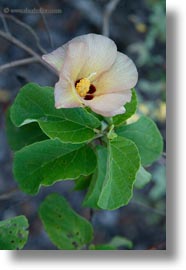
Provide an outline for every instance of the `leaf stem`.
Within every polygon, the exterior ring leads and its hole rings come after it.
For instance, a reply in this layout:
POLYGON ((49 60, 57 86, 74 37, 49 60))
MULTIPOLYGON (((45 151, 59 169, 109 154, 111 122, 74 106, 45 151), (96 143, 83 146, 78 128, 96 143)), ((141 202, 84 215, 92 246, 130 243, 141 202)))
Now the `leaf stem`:
POLYGON ((111 117, 104 117, 104 119, 106 122, 107 123, 110 125, 114 124, 113 123, 113 118, 111 117))
POLYGON ((113 123, 110 127, 109 132, 107 134, 107 138, 111 140, 117 137, 118 136, 115 132, 114 130, 114 126, 113 123))

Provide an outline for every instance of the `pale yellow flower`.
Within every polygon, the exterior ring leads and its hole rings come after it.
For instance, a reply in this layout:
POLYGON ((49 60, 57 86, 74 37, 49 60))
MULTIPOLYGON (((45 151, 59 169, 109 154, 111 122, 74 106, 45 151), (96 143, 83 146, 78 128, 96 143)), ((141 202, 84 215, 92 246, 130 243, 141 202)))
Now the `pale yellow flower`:
POLYGON ((49 54, 43 55, 43 59, 57 70, 59 74, 59 80, 55 86, 55 104, 56 108, 69 108, 86 106, 90 107, 93 111, 101 115, 108 117, 124 113, 125 111, 124 105, 131 100, 131 89, 136 85, 138 77, 137 69, 131 59, 123 53, 117 52, 117 48, 114 42, 110 39, 104 36, 95 34, 88 34, 75 38, 49 54))

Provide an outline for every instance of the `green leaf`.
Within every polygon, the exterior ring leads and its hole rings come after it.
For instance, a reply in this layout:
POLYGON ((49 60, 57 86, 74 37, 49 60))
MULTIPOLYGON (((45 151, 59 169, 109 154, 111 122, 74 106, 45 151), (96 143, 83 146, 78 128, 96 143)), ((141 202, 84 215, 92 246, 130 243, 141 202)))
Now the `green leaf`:
POLYGON ((119 236, 115 236, 111 241, 105 244, 95 245, 91 244, 89 247, 90 250, 116 250, 121 247, 124 247, 128 249, 132 249, 133 245, 132 241, 131 241, 128 239, 124 237, 119 236))
POLYGON ((19 127, 14 126, 10 118, 10 115, 9 110, 6 115, 6 131, 8 142, 10 146, 13 151, 16 151, 22 148, 27 145, 31 144, 35 142, 45 140, 49 138, 43 133, 39 127, 38 123, 31 123, 28 125, 23 126, 18 128, 19 127))
POLYGON ((107 150, 105 147, 101 146, 97 147, 97 169, 93 176, 87 193, 83 202, 83 206, 93 208, 98 209, 101 207, 98 207, 97 203, 99 199, 100 193, 102 188, 106 173, 107 169, 107 150))
POLYGON ((116 248, 113 248, 115 247, 108 245, 110 244, 103 244, 99 245, 90 245, 89 248, 91 250, 116 250, 116 248))
POLYGON ((151 179, 152 175, 141 166, 140 167, 137 173, 136 178, 136 182, 135 180, 134 186, 139 189, 143 188, 146 184, 148 184, 151 179))
POLYGON ((139 154, 137 148, 133 142, 125 138, 118 137, 108 142, 108 153, 107 162, 106 173, 101 191, 98 202, 98 206, 103 209, 113 210, 127 204, 131 198, 132 195, 133 185, 136 175, 140 165, 140 159, 139 154))
POLYGON ((132 241, 124 237, 119 236, 115 236, 108 244, 116 249, 118 249, 120 247, 125 247, 129 249, 132 249, 133 245, 132 241))
POLYGON ((84 245, 89 243, 93 237, 93 229, 91 224, 87 220, 83 218, 74 211, 63 197, 57 194, 52 194, 47 197, 41 205, 39 209, 39 214, 45 229, 51 240, 59 249, 66 250, 82 249, 84 245))
POLYGON ((29 83, 23 87, 13 103, 11 110, 11 118, 14 124, 18 127, 32 122, 38 122, 41 128, 45 134, 51 138, 59 138, 62 142, 79 143, 83 142, 88 141, 94 138, 95 134, 94 129, 99 127, 101 124, 99 120, 91 114, 82 108, 56 109, 54 105, 54 93, 53 88, 47 87, 41 87, 37 84, 29 83))
POLYGON ((28 232, 27 230, 28 226, 28 222, 25 216, 19 216, 12 218, 2 221, 0 221, 0 250, 11 250, 22 249, 26 243, 28 238, 28 232))
POLYGON ((89 207, 97 209, 100 208, 104 209, 111 210, 118 208, 128 203, 132 195, 133 183, 140 164, 140 159, 137 148, 134 143, 127 139, 120 137, 114 139, 109 141, 108 146, 108 151, 105 147, 99 146, 97 150, 97 158, 98 162, 97 169, 92 178, 90 186, 83 203, 83 205, 89 207))
POLYGON ((45 185, 51 185, 55 182, 59 180, 73 179, 77 178, 81 175, 89 175, 95 170, 96 166, 96 157, 92 149, 85 145, 77 144, 66 144, 57 139, 53 140, 47 140, 40 142, 27 146, 19 151, 15 153, 14 164, 14 174, 16 179, 19 184, 20 188, 25 192, 29 194, 34 194, 38 191, 40 184, 45 185))
POLYGON ((135 143, 138 148, 141 158, 142 165, 148 165, 150 164, 159 158, 162 152, 163 148, 163 142, 162 137, 156 125, 150 118, 143 116, 136 122, 128 125, 127 125, 116 128, 116 133, 120 136, 122 136, 131 140, 135 143))
POLYGON ((113 124, 116 126, 118 126, 122 124, 128 119, 136 112, 137 106, 137 98, 136 93, 134 87, 132 90, 132 97, 131 101, 124 106, 126 110, 127 111, 123 114, 114 116, 113 119, 113 124))
POLYGON ((74 190, 79 191, 79 190, 83 190, 87 189, 90 184, 91 178, 92 175, 84 176, 81 175, 79 178, 74 181, 75 183, 74 190))

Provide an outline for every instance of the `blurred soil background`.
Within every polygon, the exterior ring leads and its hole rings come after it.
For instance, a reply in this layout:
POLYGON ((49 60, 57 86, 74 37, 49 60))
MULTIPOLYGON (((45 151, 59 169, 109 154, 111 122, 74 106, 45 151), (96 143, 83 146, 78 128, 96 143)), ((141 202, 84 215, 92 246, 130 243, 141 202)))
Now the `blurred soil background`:
MULTIPOLYGON (((118 50, 130 56, 136 64, 139 72, 139 81, 136 88, 139 102, 138 111, 133 120, 141 114, 147 115, 155 120, 165 140, 165 118, 166 114, 165 93, 165 0, 140 0, 136 1, 126 0, 120 0, 112 11, 108 21, 109 9, 109 0, 52 0, 29 1, 13 0, 0 0, 0 30, 10 34, 18 40, 25 44, 40 56, 44 51, 49 52, 76 36, 92 32, 101 34, 107 32, 112 39, 117 43, 118 50), (45 9, 48 13, 36 12, 29 12, 29 9, 40 9, 45 9), (15 9, 27 9, 27 12, 15 11, 15 9)), ((30 224, 30 234, 28 242, 24 249, 35 250, 49 250, 56 249, 52 244, 43 229, 37 213, 38 206, 47 194, 57 191, 68 199, 75 210, 83 216, 89 219, 89 209, 80 207, 84 196, 84 191, 73 192, 74 181, 59 182, 50 187, 41 189, 37 196, 29 196, 18 190, 12 172, 12 154, 7 142, 5 128, 5 114, 8 107, 13 101, 21 86, 30 81, 45 86, 53 86, 58 79, 48 68, 34 60, 33 56, 24 50, 0 36, 0 220, 22 214, 26 215, 30 224), (29 63, 11 68, 5 64, 14 61, 32 57, 29 63)), ((166 194, 165 173, 165 154, 147 170, 153 174, 151 182, 144 188, 140 190, 134 190, 134 196, 131 202, 126 206, 114 211, 96 211, 92 219, 95 230, 95 236, 94 243, 99 244, 108 242, 113 236, 118 235, 126 237, 133 242, 133 249, 138 250, 155 249, 166 249, 166 235, 165 198, 166 194)))

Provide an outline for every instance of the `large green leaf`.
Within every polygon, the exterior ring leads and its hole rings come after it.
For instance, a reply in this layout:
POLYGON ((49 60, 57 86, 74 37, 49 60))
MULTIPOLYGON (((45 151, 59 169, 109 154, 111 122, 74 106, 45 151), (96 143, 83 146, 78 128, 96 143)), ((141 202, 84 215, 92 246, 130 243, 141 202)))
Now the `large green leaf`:
POLYGON ((41 87, 37 84, 29 83, 23 87, 13 103, 11 110, 11 118, 13 122, 16 126, 20 126, 24 125, 28 123, 37 121, 44 133, 51 138, 58 138, 64 142, 78 143, 87 141, 93 139, 95 135, 94 129, 100 126, 100 121, 94 116, 86 111, 85 109, 81 108, 59 109, 55 109, 54 102, 54 93, 53 88, 47 87, 41 87))
POLYGON ((113 124, 116 126, 118 126, 122 124, 128 119, 136 112, 137 106, 137 98, 135 90, 136 89, 132 89, 132 97, 131 101, 124 106, 126 110, 127 111, 123 114, 114 116, 113 119, 113 124))
POLYGON ((14 174, 16 179, 19 184, 20 188, 25 192, 31 194, 37 193, 40 184, 45 185, 50 185, 59 180, 72 179, 78 178, 81 175, 87 175, 91 174, 94 170, 96 166, 96 157, 92 149, 85 145, 77 144, 66 144, 57 139, 53 140, 47 140, 40 142, 27 146, 19 151, 15 153, 14 164, 14 174))
POLYGON ((135 143, 138 148, 141 158, 142 165, 146 165, 150 164, 156 160, 158 159, 162 152, 163 148, 163 142, 162 137, 155 123, 149 118, 145 116, 142 116, 138 121, 129 125, 127 125, 116 128, 116 133, 120 136, 122 136, 131 140, 135 143))
POLYGON ((83 202, 83 206, 94 208, 96 208, 94 209, 101 208, 97 205, 101 191, 105 177, 107 169, 110 169, 108 168, 107 167, 107 150, 105 147, 101 146, 97 147, 97 169, 92 178, 91 181, 88 191, 83 202))
POLYGON ((146 184, 148 184, 151 179, 152 175, 141 166, 140 167, 137 173, 136 178, 136 182, 135 180, 134 186, 139 189, 143 188, 146 184))
POLYGON ((31 123, 28 125, 27 125, 20 127, 15 127, 10 118, 10 116, 9 112, 8 110, 6 117, 6 131, 9 145, 13 151, 16 151, 22 148, 27 145, 31 144, 35 142, 45 140, 49 138, 41 131, 41 130, 38 124, 39 123, 31 123))
POLYGON ((104 147, 100 146, 97 151, 98 166, 96 171, 93 176, 88 192, 82 205, 94 208, 100 208, 108 210, 112 210, 120 207, 127 204, 130 199, 132 195, 133 185, 140 163, 140 159, 137 148, 134 143, 127 139, 120 137, 116 138, 108 142, 108 150, 104 147))
POLYGON ((92 240, 93 236, 93 229, 91 224, 87 220, 83 218, 74 211, 63 197, 57 194, 50 194, 44 201, 41 205, 39 210, 39 214, 42 221, 45 229, 51 240, 59 249, 66 250, 82 249, 84 245, 88 244, 92 240))
POLYGON ((27 230, 28 226, 28 222, 25 216, 19 216, 12 218, 2 221, 0 221, 0 250, 11 250, 22 249, 26 243, 28 238, 28 232, 27 230))
POLYGON ((140 164, 140 159, 137 147, 135 145, 133 142, 125 138, 119 137, 109 141, 108 145, 108 149, 106 171, 106 175, 104 176, 104 180, 103 185, 99 197, 98 202, 98 206, 103 209, 112 210, 120 207, 128 203, 132 195, 133 188, 133 184, 135 180, 136 174, 139 168, 140 164))

